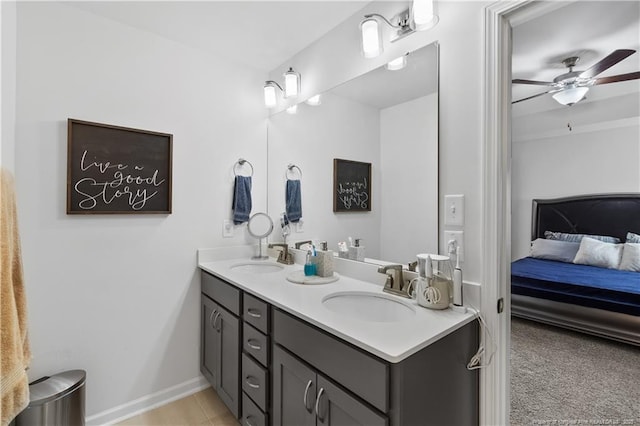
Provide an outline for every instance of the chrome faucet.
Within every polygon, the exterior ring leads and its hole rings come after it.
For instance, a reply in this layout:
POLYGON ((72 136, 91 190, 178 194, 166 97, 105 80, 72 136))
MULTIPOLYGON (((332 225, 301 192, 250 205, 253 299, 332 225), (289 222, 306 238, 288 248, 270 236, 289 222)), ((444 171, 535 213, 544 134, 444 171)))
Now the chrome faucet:
POLYGON ((279 250, 279 254, 277 260, 277 262, 288 265, 294 264, 294 262, 290 252, 289 254, 289 246, 285 243, 272 243, 267 246, 270 248, 274 248, 281 247, 281 250, 279 250))
POLYGON ((300 249, 302 245, 307 244, 312 244, 314 243, 310 240, 306 240, 304 241, 300 241, 295 243, 294 245, 296 249, 300 249))
POLYGON ((403 275, 403 266, 398 264, 394 264, 390 265, 382 266, 376 271, 387 275, 383 291, 400 296, 408 298, 411 298, 410 291, 410 285, 405 282, 403 275))

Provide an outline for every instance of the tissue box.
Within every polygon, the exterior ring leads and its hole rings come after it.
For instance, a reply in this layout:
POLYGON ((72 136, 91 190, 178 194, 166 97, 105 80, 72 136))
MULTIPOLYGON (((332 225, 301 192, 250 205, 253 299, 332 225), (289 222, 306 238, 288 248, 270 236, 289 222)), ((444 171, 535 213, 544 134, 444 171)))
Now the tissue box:
POLYGON ((318 251, 315 257, 316 269, 316 275, 323 277, 329 277, 333 276, 334 271, 333 266, 333 252, 329 250, 330 251, 318 251))

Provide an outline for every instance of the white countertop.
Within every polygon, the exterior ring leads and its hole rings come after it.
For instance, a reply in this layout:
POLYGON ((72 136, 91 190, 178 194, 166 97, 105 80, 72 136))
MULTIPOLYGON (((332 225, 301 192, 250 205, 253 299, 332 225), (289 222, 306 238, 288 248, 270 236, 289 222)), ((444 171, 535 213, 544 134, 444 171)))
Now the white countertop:
MULTIPOLYGON (((382 284, 364 281, 346 276, 342 272, 339 280, 333 283, 310 285, 292 283, 286 280, 286 276, 292 272, 302 270, 303 266, 299 264, 290 265, 277 272, 259 273, 231 269, 231 266, 247 262, 248 258, 241 258, 210 261, 204 257, 199 257, 199 268, 234 284, 241 289, 262 299, 283 310, 357 346, 364 350, 392 363, 399 362, 455 330, 474 320, 474 314, 455 312, 449 309, 439 311, 423 308, 414 300, 391 295, 382 291, 382 284), (333 293, 347 291, 378 293, 415 307, 415 314, 410 320, 393 322, 375 322, 356 319, 329 310, 322 303, 323 298, 333 293)), ((379 274, 382 283, 385 276, 379 274)), ((276 262, 271 257, 268 262, 276 262)))

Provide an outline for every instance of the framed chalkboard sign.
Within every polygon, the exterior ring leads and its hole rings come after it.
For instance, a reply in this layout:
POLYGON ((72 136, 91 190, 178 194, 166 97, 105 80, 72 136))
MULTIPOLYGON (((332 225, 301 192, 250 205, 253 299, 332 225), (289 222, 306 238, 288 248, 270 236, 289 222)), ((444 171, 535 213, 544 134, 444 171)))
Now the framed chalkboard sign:
POLYGON ((371 211, 371 163, 367 163, 341 159, 334 159, 334 191, 333 195, 334 205, 333 212, 356 212, 371 211))
POLYGON ((147 214, 152 213, 171 214, 172 184, 172 135, 168 134, 77 120, 69 118, 68 123, 67 192, 67 214, 147 214))

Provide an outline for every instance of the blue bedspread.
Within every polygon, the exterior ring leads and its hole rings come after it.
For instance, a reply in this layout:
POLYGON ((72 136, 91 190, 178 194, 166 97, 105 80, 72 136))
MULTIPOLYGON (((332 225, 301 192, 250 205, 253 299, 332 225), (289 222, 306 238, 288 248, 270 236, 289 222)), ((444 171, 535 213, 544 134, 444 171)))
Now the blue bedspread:
POLYGON ((512 293, 576 304, 636 315, 640 315, 640 272, 632 272, 601 268, 527 257, 513 262, 511 267, 512 283, 512 293))

